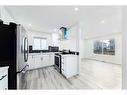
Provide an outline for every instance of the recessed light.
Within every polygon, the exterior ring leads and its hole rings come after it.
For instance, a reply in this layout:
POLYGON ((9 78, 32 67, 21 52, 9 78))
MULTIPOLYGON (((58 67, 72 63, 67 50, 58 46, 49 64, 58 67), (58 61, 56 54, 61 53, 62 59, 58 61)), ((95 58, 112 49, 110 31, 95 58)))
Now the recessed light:
POLYGON ((80 9, 77 7, 75 7, 74 10, 77 11, 80 9))
POLYGON ((32 26, 30 23, 29 26, 32 26))
POLYGON ((105 24, 105 20, 102 20, 101 23, 104 24, 105 24))

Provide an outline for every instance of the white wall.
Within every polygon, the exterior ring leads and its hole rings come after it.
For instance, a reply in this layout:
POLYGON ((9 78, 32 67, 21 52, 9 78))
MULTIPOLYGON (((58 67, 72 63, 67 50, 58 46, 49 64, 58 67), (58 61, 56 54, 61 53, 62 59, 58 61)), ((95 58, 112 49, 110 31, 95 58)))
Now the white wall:
POLYGON ((98 60, 101 61, 110 62, 111 63, 122 64, 122 33, 115 33, 115 34, 104 36, 99 37, 95 38, 90 38, 85 40, 85 45, 84 43, 85 47, 84 45, 85 53, 84 51, 85 55, 85 58, 98 60), (94 45, 93 44, 95 40, 102 40, 113 39, 111 38, 115 39, 115 56, 109 55, 95 54, 94 55, 93 50, 94 46, 93 48, 94 45))
POLYGON ((49 33, 42 32, 34 30, 28 30, 27 33, 28 33, 28 37, 29 45, 33 45, 33 38, 36 37, 47 38, 47 46, 52 45, 52 35, 49 33))
POLYGON ((86 43, 85 40, 81 39, 80 40, 80 47, 79 45, 80 53, 80 57, 81 59, 85 58, 86 53, 84 52, 86 51, 85 47, 86 43))
POLYGON ((58 33, 52 33, 52 46, 59 46, 59 44, 60 34, 58 33))

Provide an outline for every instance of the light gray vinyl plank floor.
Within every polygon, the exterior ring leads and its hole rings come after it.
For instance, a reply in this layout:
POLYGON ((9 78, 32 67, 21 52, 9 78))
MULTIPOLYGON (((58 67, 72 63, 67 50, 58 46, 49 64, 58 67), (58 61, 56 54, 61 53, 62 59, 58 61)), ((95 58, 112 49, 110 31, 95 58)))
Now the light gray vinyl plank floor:
POLYGON ((49 67, 46 67, 33 70, 28 71, 24 74, 22 74, 18 76, 20 78, 17 78, 22 80, 18 80, 19 82, 19 89, 40 89, 38 90, 45 89, 121 89, 121 67, 122 66, 118 65, 107 63, 97 61, 89 60, 84 60, 80 65, 80 74, 76 76, 72 77, 68 79, 67 79, 64 77, 58 72, 57 72, 53 66, 49 67))

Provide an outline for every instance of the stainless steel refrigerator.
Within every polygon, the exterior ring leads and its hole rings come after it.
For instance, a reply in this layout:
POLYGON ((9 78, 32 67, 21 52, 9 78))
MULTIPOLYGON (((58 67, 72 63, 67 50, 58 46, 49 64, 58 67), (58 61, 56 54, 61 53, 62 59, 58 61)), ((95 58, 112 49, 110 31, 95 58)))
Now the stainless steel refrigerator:
POLYGON ((28 40, 26 31, 23 27, 23 26, 15 24, 16 23, 11 23, 11 22, 7 25, 8 24, 3 24, 3 21, 0 20, 0 67, 7 66, 9 66, 8 75, 8 89, 17 89, 17 75, 18 73, 22 73, 22 71, 25 71, 27 66, 28 66, 27 63, 29 50, 28 49, 28 40))

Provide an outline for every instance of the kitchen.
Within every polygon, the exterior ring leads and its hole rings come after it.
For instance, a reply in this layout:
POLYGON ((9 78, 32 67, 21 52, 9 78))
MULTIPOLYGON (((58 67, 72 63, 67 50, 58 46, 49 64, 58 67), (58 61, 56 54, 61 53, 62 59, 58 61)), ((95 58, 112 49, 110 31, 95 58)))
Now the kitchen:
MULTIPOLYGON (((18 49, 14 49, 14 64, 6 63, 10 66, 3 64, 5 63, 0 63, 0 71, 3 72, 2 70, 5 69, 5 74, 0 75, 2 76, 1 80, 5 79, 2 84, 7 84, 0 87, 4 89, 106 89, 116 89, 114 88, 121 89, 121 70, 120 72, 121 64, 120 66, 121 60, 121 56, 117 59, 117 52, 116 56, 111 56, 109 61, 107 55, 104 61, 104 57, 106 56, 97 55, 95 53, 96 58, 98 56, 103 60, 98 60, 97 64, 101 61, 109 62, 110 63, 115 62, 112 64, 116 69, 112 69, 117 71, 110 72, 113 79, 116 78, 116 81, 112 82, 109 78, 109 72, 112 67, 105 66, 106 73, 104 77, 106 78, 102 84, 98 82, 96 82, 96 78, 99 80, 104 74, 97 73, 97 77, 94 79, 92 74, 96 74, 95 72, 89 71, 91 69, 96 71, 101 72, 101 68, 90 66, 90 64, 95 62, 89 60, 98 59, 90 56, 90 52, 91 46, 89 49, 88 39, 93 39, 95 35, 92 34, 94 29, 99 30, 96 24, 98 18, 100 22, 100 17, 93 12, 96 11, 101 16, 107 19, 109 15, 109 20, 112 22, 120 17, 119 12, 120 14, 121 8, 119 7, 72 7, 53 7, 41 6, 43 7, 35 6, 37 7, 29 6, 22 6, 18 7, 14 6, 1 6, 1 12, 0 16, 1 20, 0 22, 2 28, 4 26, 12 27, 11 26, 15 27, 17 35, 13 37, 15 37, 14 41, 18 41, 12 44, 16 44, 18 45, 13 47, 18 49), (90 32, 83 32, 82 33, 83 29, 85 23, 85 31, 92 31, 90 32), (105 86, 107 78, 109 84, 111 85, 105 86), (93 18, 93 22, 96 22, 91 24, 91 18, 93 18), (83 14, 84 10, 88 15, 83 14), (112 16, 113 13, 119 16, 112 16), (54 10, 54 14, 52 14, 51 10, 54 10), (14 68, 9 69, 12 65, 14 68), (108 13, 103 13, 104 10, 108 13), (114 64, 116 61, 119 64, 114 64), (14 76, 9 76, 13 73, 14 76), (91 17, 93 13, 95 16, 91 17), (93 29, 89 27, 92 25, 93 29), (87 18, 84 20, 84 16, 87 18), (118 72, 118 76, 114 76, 117 74, 118 72), (12 86, 12 80, 14 83, 12 86), (68 9, 69 11, 64 12, 68 9), (96 70, 98 68, 100 71, 96 70), (1 66, 4 65, 5 67, 1 66), (86 23, 83 22, 88 22, 86 23), (24 35, 23 33, 24 30, 24 35), (85 59, 85 64, 84 62, 85 59)), ((116 26, 115 25, 110 29, 104 20, 101 19, 101 27, 110 31, 116 32, 111 34, 115 39, 114 35, 121 35, 121 31, 119 34, 119 26, 117 31, 113 28, 121 23, 116 23, 116 26), (107 27, 102 26, 103 24, 107 27)), ((5 51, 9 49, 5 45, 5 51)), ((2 57, 5 52, 0 54, 2 57)), ((105 35, 111 35, 105 33, 102 37, 105 35)), ((109 39, 108 37, 104 37, 105 39, 109 39)), ((119 42, 122 40, 118 38, 119 42)), ((118 51, 119 55, 122 54, 118 51)), ((1 47, 1 53, 3 48, 1 47)), ((14 31, 14 29, 10 31, 14 31)), ((1 39, 4 40, 5 38, 1 39)), ((12 34, 7 34, 10 35, 12 34)), ((7 45, 10 46, 12 45, 7 45)))

